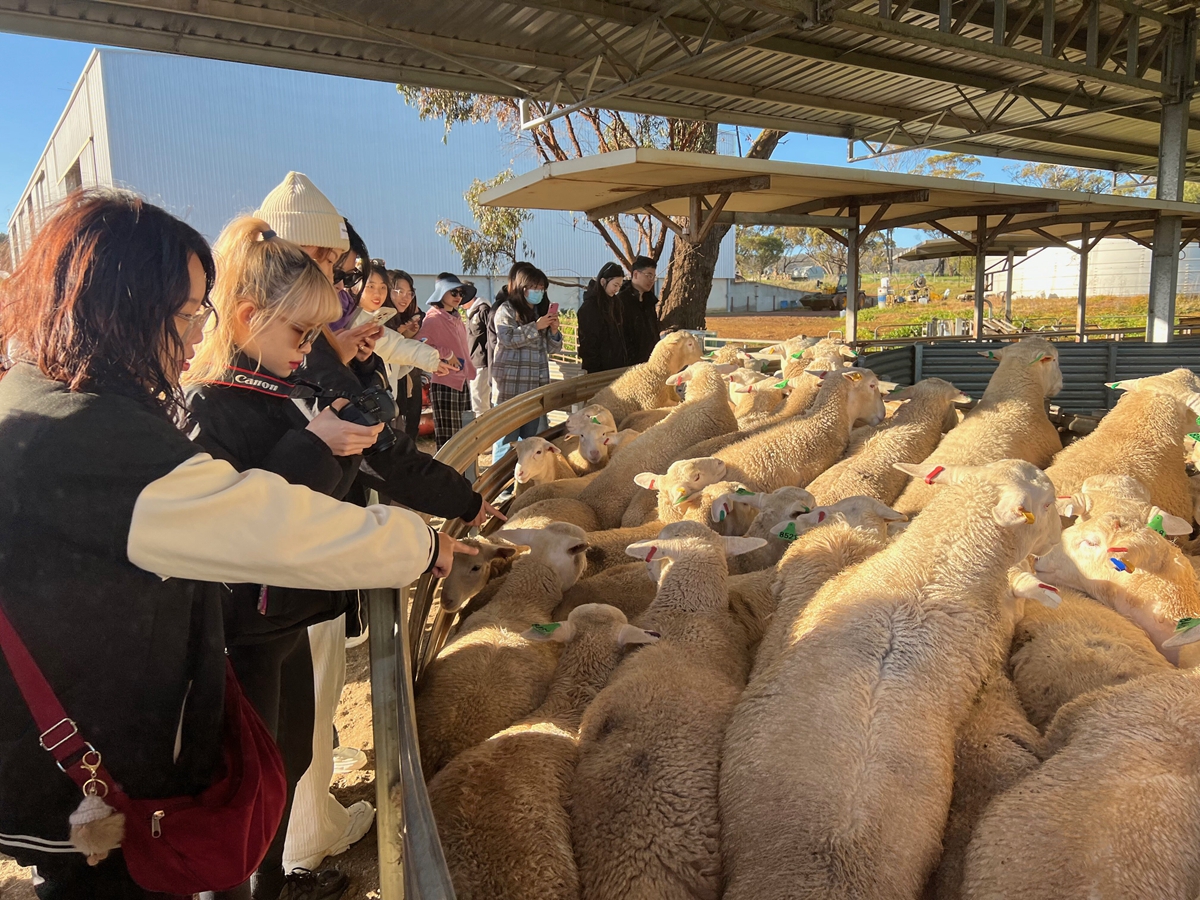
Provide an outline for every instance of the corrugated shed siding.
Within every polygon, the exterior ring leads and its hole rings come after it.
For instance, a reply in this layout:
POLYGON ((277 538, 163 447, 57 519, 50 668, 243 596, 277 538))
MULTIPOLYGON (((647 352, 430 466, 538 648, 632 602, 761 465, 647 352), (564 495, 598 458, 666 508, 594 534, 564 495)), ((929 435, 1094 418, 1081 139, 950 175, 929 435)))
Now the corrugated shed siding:
MULTIPOLYGON (((1118 394, 1104 386, 1109 382, 1158 374, 1181 367, 1200 371, 1200 341, 1179 341, 1165 345, 1116 341, 1079 344, 1056 343, 1065 387, 1051 402, 1067 411, 1080 414, 1102 413, 1115 404, 1118 394)), ((919 345, 864 355, 863 364, 884 379, 907 385, 921 378, 938 377, 948 381, 975 399, 981 397, 997 365, 979 354, 988 350, 999 350, 1005 345, 999 342, 965 343, 919 345)))
MULTIPOLYGON (((1148 294, 1151 252, 1130 240, 1103 240, 1089 255, 1088 270, 1088 291, 1090 295, 1132 296, 1148 294)), ((1076 297, 1078 292, 1079 256, 1075 252, 1062 248, 1046 248, 1027 258, 1013 268, 1013 287, 1015 296, 1044 297, 1052 293, 1062 297, 1076 297)), ((1181 256, 1177 286, 1178 293, 1191 294, 1200 293, 1200 247, 1188 246, 1181 256)), ((995 288, 1002 290, 1003 278, 998 276, 995 288)))
POLYGON ((89 103, 93 125, 92 142, 92 154, 95 184, 110 186, 114 184, 111 162, 106 113, 106 98, 104 53, 99 53, 90 70, 88 81, 89 103))
MULTIPOLYGON (((363 235, 372 254, 413 273, 434 274, 443 270, 458 271, 462 263, 446 239, 435 232, 439 220, 473 224, 463 194, 475 178, 485 180, 510 167, 520 173, 535 164, 527 150, 491 123, 457 126, 447 135, 439 121, 422 121, 392 85, 209 60, 118 50, 103 50, 105 101, 113 180, 167 207, 213 240, 234 215, 252 211, 290 169, 306 173, 363 235)), ((598 234, 580 218, 560 212, 536 212, 524 235, 533 261, 551 275, 590 278, 612 255, 598 234)), ((717 277, 733 277, 733 231, 723 245, 717 277)))

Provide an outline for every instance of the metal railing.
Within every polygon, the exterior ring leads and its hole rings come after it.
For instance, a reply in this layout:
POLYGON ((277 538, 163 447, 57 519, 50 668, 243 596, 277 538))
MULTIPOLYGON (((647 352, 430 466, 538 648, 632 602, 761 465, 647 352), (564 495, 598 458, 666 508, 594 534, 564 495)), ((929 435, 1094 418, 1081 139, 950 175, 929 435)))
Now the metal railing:
MULTIPOLYGON (((413 689, 427 666, 445 644, 455 617, 434 606, 436 582, 430 575, 423 575, 415 585, 403 591, 368 591, 373 729, 376 757, 377 840, 379 855, 380 893, 383 900, 454 900, 455 894, 436 829, 421 768, 413 689)), ((588 400, 624 371, 615 370, 552 383, 493 408, 462 428, 434 457, 462 473, 476 464, 480 447, 488 447, 499 438, 548 413, 588 400)), ((491 503, 512 481, 516 453, 511 451, 475 482, 475 489, 491 503)), ((468 528, 457 518, 442 525, 442 532, 461 538, 468 528)), ((553 437, 562 431, 560 425, 542 434, 553 437)), ((493 531, 500 523, 493 519, 484 532, 493 531)))

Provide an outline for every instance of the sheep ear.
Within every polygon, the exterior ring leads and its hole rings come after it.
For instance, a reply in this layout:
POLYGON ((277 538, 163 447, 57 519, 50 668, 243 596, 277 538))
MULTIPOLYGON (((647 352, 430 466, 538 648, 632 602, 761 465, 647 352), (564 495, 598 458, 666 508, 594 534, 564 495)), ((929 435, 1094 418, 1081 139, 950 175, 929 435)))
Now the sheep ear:
POLYGON ((626 552, 629 556, 651 562, 657 557, 667 557, 671 555, 661 542, 655 539, 644 541, 636 542, 626 546, 626 552))
POLYGON ((502 540, 515 547, 528 550, 541 533, 541 529, 512 528, 500 530, 492 536, 492 540, 502 540))
POLYGON ((516 546, 504 545, 494 547, 494 558, 511 558, 517 555, 518 549, 516 546))
POLYGON ((853 359, 858 357, 859 354, 851 348, 845 345, 840 345, 838 349, 840 354, 845 357, 853 359))
POLYGON ((827 370, 815 370, 810 368, 803 371, 823 381, 830 372, 827 370))
POLYGON ((1014 527, 1023 525, 1032 524, 1036 521, 1036 515, 1026 507, 1024 497, 1013 491, 1004 491, 993 510, 993 519, 999 524, 1006 527, 1014 527))
POLYGON ((989 359, 998 360, 1002 360, 1006 348, 998 350, 977 351, 979 355, 989 359))
POLYGON ((964 392, 959 392, 953 399, 953 404, 968 404, 973 402, 973 398, 964 392))
MULTIPOLYGON (((877 384, 881 394, 889 394, 894 391, 899 387, 898 383, 886 381, 878 381, 877 384)), ((892 399, 896 399, 894 395, 892 399)))
POLYGON ((713 368, 720 374, 724 375, 728 375, 736 371, 739 367, 734 364, 713 364, 713 368))
POLYGON ((721 538, 724 544, 726 556, 734 556, 748 553, 766 546, 767 542, 765 539, 757 537, 749 537, 732 536, 721 538))
POLYGON ((1056 508, 1059 515, 1066 518, 1074 518, 1087 510, 1086 495, 1077 494, 1070 496, 1064 496, 1056 497, 1056 508))
POLYGON ((657 632, 647 631, 630 624, 625 624, 620 627, 617 637, 618 646, 623 647, 656 643, 661 638, 657 632))
MULTIPOLYGON (((910 400, 913 396, 914 386, 899 387, 898 385, 894 385, 896 389, 891 392, 889 399, 898 401, 903 400, 910 400)), ((889 382, 888 384, 894 384, 889 382)))
POLYGON ((971 467, 957 466, 943 466, 926 462, 924 463, 893 463, 893 468, 920 479, 927 484, 954 484, 960 482, 962 475, 971 467))
POLYGON ((784 520, 772 527, 770 534, 778 539, 790 542, 795 540, 799 535, 795 521, 791 520, 784 520))
POLYGON ((1040 581, 1037 577, 1025 571, 1018 570, 1010 574, 1010 588, 1014 596, 1026 599, 1036 600, 1048 608, 1057 608, 1061 603, 1061 595, 1058 588, 1040 581))
POLYGON ((644 472, 635 476, 634 481, 637 486, 650 490, 656 490, 658 486, 658 480, 665 476, 648 472, 644 472))
POLYGON ((520 635, 527 640, 538 642, 551 642, 566 643, 572 639, 575 630, 573 625, 569 620, 565 622, 554 622, 542 624, 535 624, 520 635))
POLYGON ((854 383, 861 382, 863 378, 862 372, 852 369, 842 369, 844 370, 839 370, 843 377, 854 383))
POLYGON ((1171 535, 1190 535, 1192 530, 1191 523, 1184 519, 1167 513, 1157 506, 1152 506, 1146 526, 1164 536, 1171 535))
POLYGON ((878 501, 873 504, 874 514, 886 522, 904 522, 908 521, 908 516, 878 501))
POLYGON ((1110 383, 1106 383, 1106 387, 1113 390, 1127 391, 1136 389, 1146 378, 1137 378, 1135 379, 1126 379, 1110 383))
POLYGON ((1179 619, 1173 634, 1163 644, 1163 648, 1171 648, 1186 645, 1200 641, 1200 618, 1189 617, 1179 619))
POLYGON ((1192 392, 1185 396, 1184 401, 1185 405, 1194 413, 1200 416, 1200 393, 1192 392))

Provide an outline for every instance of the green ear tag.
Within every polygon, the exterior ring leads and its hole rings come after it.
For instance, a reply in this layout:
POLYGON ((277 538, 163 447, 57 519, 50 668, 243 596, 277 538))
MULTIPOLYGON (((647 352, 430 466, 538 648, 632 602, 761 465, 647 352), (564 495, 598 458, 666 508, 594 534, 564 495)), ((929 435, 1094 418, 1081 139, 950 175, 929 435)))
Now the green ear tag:
POLYGON ((1147 523, 1147 527, 1165 537, 1166 535, 1163 523, 1163 518, 1162 514, 1157 514, 1147 523))
POLYGON ((1199 443, 1200 443, 1200 433, 1188 433, 1186 436, 1199 443))
POLYGON ((1105 386, 1112 390, 1116 390, 1119 389, 1121 382, 1117 381, 1118 382, 1107 383, 1105 386))
POLYGON ((752 496, 756 493, 744 488, 739 488, 735 490, 735 494, 743 496, 752 496))
POLYGON ((802 352, 793 352, 790 358, 798 360, 802 358, 802 352))
POLYGON ((797 537, 795 522, 789 522, 789 524, 781 531, 777 533, 777 537, 786 541, 794 541, 797 537))
POLYGON ((783 381, 775 384, 774 387, 776 389, 783 389, 789 386, 789 381, 783 381))
POLYGON ((535 624, 531 626, 531 630, 543 635, 549 635, 561 627, 563 623, 555 622, 550 623, 540 624, 535 624))
POLYGON ((599 424, 599 420, 598 417, 594 416, 592 417, 591 418, 591 422, 594 423, 599 424))
POLYGON ((990 359, 994 359, 996 358, 994 354, 994 352, 989 350, 987 353, 987 357, 990 359))
POLYGON ((1200 625, 1200 618, 1192 617, 1187 617, 1179 619, 1174 631, 1176 634, 1190 630, 1200 625))

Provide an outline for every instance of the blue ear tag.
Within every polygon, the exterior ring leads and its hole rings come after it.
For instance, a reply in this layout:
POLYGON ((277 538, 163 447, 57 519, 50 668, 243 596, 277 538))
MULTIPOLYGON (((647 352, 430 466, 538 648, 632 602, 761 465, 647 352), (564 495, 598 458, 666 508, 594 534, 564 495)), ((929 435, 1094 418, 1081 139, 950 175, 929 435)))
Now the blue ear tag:
POLYGON ((796 526, 794 522, 789 522, 787 526, 784 529, 777 533, 777 537, 786 541, 794 541, 797 537, 796 526))
POLYGON ((1110 561, 1118 572, 1132 572, 1133 570, 1127 563, 1115 557, 1110 557, 1110 561))
POLYGON ((562 623, 556 622, 540 624, 534 624, 531 626, 531 630, 543 635, 549 635, 561 627, 562 623))

